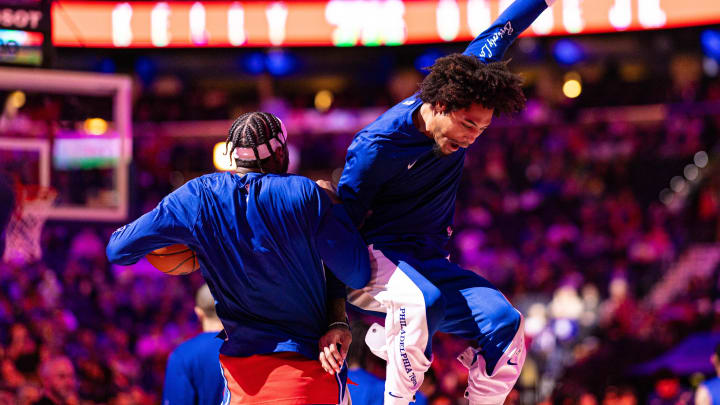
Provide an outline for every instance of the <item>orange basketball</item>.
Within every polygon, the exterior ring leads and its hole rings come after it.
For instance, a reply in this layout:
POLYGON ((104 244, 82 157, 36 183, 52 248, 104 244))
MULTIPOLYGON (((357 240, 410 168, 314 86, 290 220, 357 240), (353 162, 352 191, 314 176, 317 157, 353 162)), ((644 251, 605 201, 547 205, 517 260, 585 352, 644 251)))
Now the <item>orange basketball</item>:
POLYGON ((146 255, 146 259, 155 267, 164 273, 171 275, 183 275, 191 273, 199 269, 199 263, 195 254, 190 248, 182 244, 176 244, 158 249, 146 255))

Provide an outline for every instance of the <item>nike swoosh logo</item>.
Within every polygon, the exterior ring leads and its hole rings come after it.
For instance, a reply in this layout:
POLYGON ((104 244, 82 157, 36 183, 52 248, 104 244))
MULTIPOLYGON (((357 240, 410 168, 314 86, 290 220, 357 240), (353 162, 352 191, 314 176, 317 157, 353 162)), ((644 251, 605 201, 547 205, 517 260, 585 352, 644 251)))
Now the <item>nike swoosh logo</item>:
POLYGON ((517 363, 515 363, 510 360, 508 360, 507 363, 508 365, 515 366, 519 364, 517 363))
POLYGON ((391 392, 388 392, 388 396, 389 395, 396 398, 400 398, 402 399, 403 397, 395 395, 391 392))
POLYGON ((417 160, 414 161, 407 166, 408 170, 410 170, 417 162, 417 160))

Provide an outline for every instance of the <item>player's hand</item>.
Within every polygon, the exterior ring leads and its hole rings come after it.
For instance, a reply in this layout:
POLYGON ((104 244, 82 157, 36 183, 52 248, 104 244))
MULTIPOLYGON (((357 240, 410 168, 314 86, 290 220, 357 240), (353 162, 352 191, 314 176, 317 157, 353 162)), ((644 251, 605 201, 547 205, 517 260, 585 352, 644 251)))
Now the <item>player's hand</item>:
POLYGON ((331 200, 334 204, 340 204, 341 202, 337 195, 337 191, 335 187, 330 181, 326 180, 317 180, 316 182, 319 186, 325 190, 331 200))
POLYGON ((325 333, 319 340, 319 360, 324 370, 331 374, 339 373, 343 365, 350 345, 352 341, 352 336, 350 331, 342 326, 337 328, 332 328, 325 333))

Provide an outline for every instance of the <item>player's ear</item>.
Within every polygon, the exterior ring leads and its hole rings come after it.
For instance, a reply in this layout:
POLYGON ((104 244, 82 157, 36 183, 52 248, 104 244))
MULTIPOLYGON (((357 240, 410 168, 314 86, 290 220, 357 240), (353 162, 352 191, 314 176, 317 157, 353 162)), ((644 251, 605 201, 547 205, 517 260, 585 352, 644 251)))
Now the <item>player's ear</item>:
POLYGON ((276 173, 286 173, 289 165, 289 156, 286 144, 279 148, 274 151, 271 159, 272 163, 272 167, 271 172, 276 173))
POLYGON ((283 161, 285 158, 287 154, 287 147, 288 146, 284 145, 282 147, 277 149, 275 152, 276 155, 279 161, 283 161))
POLYGON ((204 312, 200 307, 196 306, 194 307, 194 311, 200 322, 201 324, 205 317, 205 313, 204 312))

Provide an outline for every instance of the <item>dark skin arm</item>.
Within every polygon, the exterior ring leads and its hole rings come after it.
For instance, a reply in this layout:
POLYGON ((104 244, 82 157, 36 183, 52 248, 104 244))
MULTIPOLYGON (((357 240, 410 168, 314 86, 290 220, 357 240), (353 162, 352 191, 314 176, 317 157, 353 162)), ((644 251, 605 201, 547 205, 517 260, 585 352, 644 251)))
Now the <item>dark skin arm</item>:
MULTIPOLYGON (((319 342, 319 348, 320 352, 319 357, 322 366, 328 373, 332 374, 340 372, 352 340, 352 336, 348 327, 344 325, 337 325, 330 328, 321 338, 319 342)), ((335 322, 347 322, 347 318, 345 310, 345 298, 329 298, 327 304, 329 326, 335 322)))
MULTIPOLYGON (((347 320, 347 315, 345 310, 346 298, 329 297, 327 303, 328 325, 331 325, 336 322, 341 322, 346 323, 335 325, 326 332, 321 338, 319 342, 319 359, 324 370, 331 374, 340 372, 352 340, 352 336, 348 326, 346 326, 347 320)), ((326 180, 318 180, 317 184, 326 191, 334 205, 342 203, 337 196, 335 187, 332 183, 326 180)))

